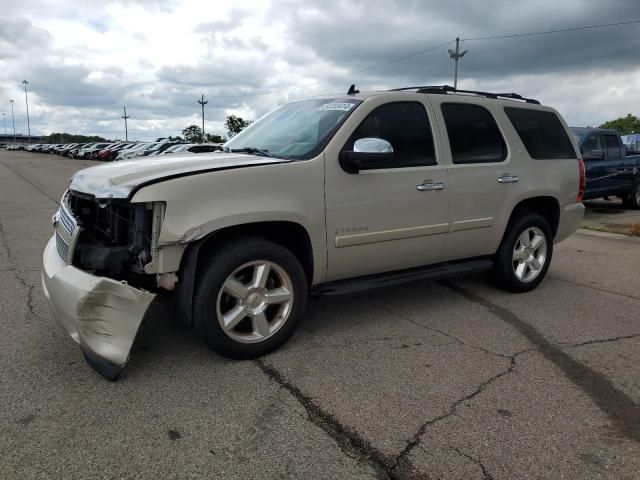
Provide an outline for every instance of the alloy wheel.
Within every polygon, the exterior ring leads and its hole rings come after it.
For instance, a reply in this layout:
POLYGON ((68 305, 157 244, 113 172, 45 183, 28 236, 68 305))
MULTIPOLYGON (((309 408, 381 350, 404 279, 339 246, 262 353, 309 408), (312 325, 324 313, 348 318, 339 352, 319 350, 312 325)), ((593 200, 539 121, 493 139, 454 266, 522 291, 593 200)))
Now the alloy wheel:
POLYGON ((517 279, 525 283, 531 282, 540 274, 544 267, 547 256, 547 242, 544 233, 538 227, 529 227, 524 230, 517 240, 513 250, 512 263, 514 273, 517 279))

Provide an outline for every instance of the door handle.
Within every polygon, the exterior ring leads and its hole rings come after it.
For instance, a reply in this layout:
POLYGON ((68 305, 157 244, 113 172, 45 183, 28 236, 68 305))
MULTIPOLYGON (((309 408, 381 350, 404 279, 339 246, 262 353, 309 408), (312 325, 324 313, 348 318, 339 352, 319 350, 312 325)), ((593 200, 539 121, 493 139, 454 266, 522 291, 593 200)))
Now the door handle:
POLYGON ((500 183, 516 183, 519 181, 519 177, 517 176, 508 175, 504 175, 500 177, 496 180, 500 183))
POLYGON ((443 190, 444 188, 444 184, 439 182, 436 182, 426 181, 421 184, 417 185, 416 188, 419 191, 432 191, 443 190))

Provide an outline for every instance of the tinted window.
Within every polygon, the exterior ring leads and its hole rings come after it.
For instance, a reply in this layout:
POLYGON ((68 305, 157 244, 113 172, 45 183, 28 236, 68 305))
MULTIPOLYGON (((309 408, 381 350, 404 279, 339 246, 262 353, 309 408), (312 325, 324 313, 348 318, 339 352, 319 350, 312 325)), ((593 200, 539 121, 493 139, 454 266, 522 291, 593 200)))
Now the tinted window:
POLYGON ((506 158, 506 147, 502 136, 492 115, 484 108, 477 105, 457 103, 444 103, 441 107, 449 139, 453 162, 457 164, 499 162, 506 158))
POLYGON ((622 157, 619 143, 617 137, 613 135, 604 135, 605 146, 607 151, 607 157, 610 159, 618 158, 622 157))
POLYGON ((432 165, 436 164, 435 158, 433 138, 426 110, 422 104, 415 102, 395 102, 378 107, 369 114, 358 127, 345 147, 346 150, 352 150, 355 141, 362 138, 379 138, 388 141, 394 149, 394 157, 392 163, 379 168, 395 168, 409 166, 432 165))
POLYGON ((576 154, 569 138, 562 124, 555 113, 529 109, 509 107, 505 107, 505 112, 512 123, 530 156, 535 159, 576 159, 576 154))
POLYGON ((585 139, 580 148, 581 154, 588 157, 591 151, 596 150, 602 150, 602 147, 599 135, 591 135, 585 139))

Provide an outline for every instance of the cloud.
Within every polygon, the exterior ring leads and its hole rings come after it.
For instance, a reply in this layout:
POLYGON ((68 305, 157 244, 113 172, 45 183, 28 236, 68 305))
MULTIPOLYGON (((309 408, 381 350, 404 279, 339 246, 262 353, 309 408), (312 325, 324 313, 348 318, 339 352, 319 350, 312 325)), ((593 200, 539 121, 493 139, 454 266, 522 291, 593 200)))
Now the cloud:
MULTIPOLYGON (((232 112, 255 118, 281 102, 323 93, 345 92, 351 82, 363 90, 422 84, 452 83, 453 64, 447 53, 456 36, 470 38, 560 29, 567 27, 640 19, 636 0, 619 0, 609 3, 592 0, 522 0, 516 3, 505 0, 412 1, 364 0, 311 2, 299 0, 246 0, 239 9, 236 2, 222 0, 214 4, 197 0, 123 0, 111 3, 97 0, 0 0, 4 18, 0 30, 0 110, 9 110, 8 98, 16 98, 16 129, 25 129, 21 79, 28 78, 33 132, 65 131, 110 136, 122 135, 121 108, 127 105, 131 135, 143 139, 174 135, 188 124, 199 122, 200 108, 196 101, 203 93, 209 101, 206 110, 206 130, 223 133, 224 116, 232 112), (374 69, 368 68, 447 41, 449 45, 374 69)), ((515 91, 557 107, 573 124, 595 124, 626 113, 640 98, 640 69, 636 60, 640 45, 640 26, 623 26, 537 36, 463 41, 462 48, 469 51, 459 64, 462 87, 515 91)))

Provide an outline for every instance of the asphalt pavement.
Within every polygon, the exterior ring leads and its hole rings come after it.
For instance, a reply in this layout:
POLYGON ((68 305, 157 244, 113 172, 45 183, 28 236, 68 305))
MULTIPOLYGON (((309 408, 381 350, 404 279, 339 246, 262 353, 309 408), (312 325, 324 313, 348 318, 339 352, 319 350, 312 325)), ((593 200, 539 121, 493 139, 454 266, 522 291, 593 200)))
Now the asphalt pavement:
POLYGON ((312 299, 299 332, 280 350, 257 361, 230 361, 215 355, 188 330, 175 323, 166 298, 153 303, 134 346, 129 366, 115 384, 102 379, 86 364, 76 344, 55 324, 40 290, 41 253, 52 232, 51 216, 72 172, 94 163, 27 152, 0 152, 0 479, 213 479, 555 479, 640 479, 640 239, 581 231, 556 247, 549 275, 536 291, 518 295, 505 293, 487 284, 482 276, 439 282, 426 281, 343 297, 312 299))

